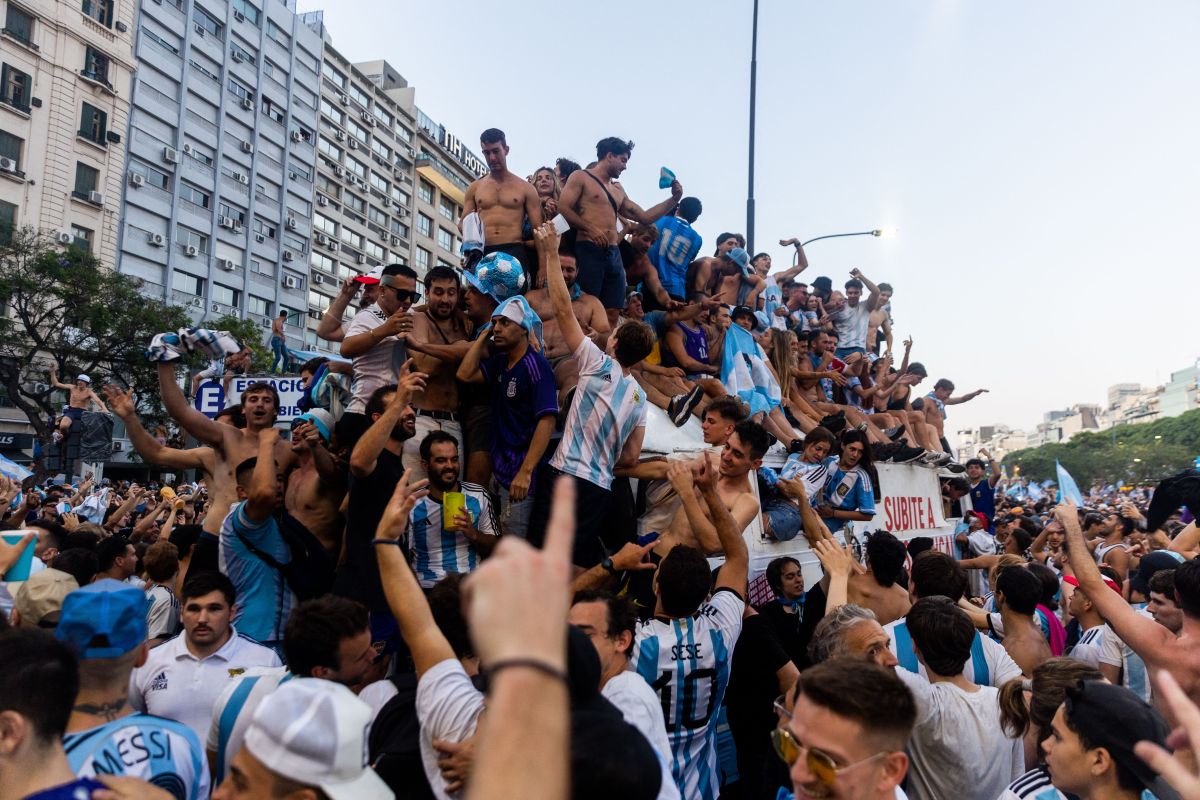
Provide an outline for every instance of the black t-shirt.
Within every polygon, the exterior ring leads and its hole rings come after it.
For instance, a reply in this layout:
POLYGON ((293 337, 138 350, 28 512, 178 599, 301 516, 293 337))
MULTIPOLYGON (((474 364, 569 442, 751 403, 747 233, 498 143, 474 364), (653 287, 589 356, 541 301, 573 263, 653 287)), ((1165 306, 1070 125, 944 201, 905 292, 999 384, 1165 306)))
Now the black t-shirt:
POLYGON ((826 602, 824 593, 818 585, 805 594, 804 601, 797 613, 791 613, 780 603, 774 600, 758 608, 759 614, 771 627, 784 650, 801 671, 811 665, 806 650, 812 637, 813 630, 824 614, 826 602))
POLYGON ((350 480, 345 551, 345 563, 338 569, 335 584, 335 594, 359 600, 373 612, 387 612, 388 608, 381 584, 375 552, 371 544, 384 511, 404 471, 400 457, 385 448, 379 454, 375 470, 363 479, 352 476, 350 480))
POLYGON ((777 721, 772 702, 780 695, 777 672, 789 662, 789 655, 784 649, 770 621, 760 614, 746 618, 733 653, 731 674, 725 697, 727 717, 736 748, 741 797, 745 799, 762 797, 773 800, 776 792, 764 786, 763 776, 766 759, 773 756, 769 736, 777 721))

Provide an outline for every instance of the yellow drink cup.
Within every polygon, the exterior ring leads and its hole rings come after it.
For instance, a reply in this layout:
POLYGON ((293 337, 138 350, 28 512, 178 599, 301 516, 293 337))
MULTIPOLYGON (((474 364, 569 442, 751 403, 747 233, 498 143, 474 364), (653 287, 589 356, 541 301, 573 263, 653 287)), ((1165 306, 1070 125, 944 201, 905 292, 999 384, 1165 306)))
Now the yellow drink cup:
POLYGON ((461 492, 445 492, 443 495, 442 506, 442 529, 449 530, 453 527, 455 518, 461 510, 465 509, 465 495, 461 492))

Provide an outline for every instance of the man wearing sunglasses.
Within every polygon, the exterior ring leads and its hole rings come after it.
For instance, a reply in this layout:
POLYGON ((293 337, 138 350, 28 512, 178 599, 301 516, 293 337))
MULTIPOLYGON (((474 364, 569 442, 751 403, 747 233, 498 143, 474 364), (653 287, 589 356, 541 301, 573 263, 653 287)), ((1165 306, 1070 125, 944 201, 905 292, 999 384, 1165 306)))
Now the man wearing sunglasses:
POLYGON ((417 297, 417 273, 404 264, 391 264, 383 268, 379 282, 380 290, 375 303, 359 311, 350 322, 340 348, 341 356, 354 359, 351 387, 351 399, 337 425, 338 442, 351 449, 371 423, 365 412, 366 403, 377 388, 394 382, 407 357, 405 341, 413 329, 413 319, 409 311, 417 297))
POLYGON ((836 798, 840 800, 902 800, 906 797, 900 787, 908 771, 909 761, 905 749, 916 718, 916 707, 911 693, 890 669, 859 659, 833 659, 807 669, 798 679, 790 708, 780 701, 775 704, 781 723, 771 734, 776 753, 789 768, 795 800, 811 798, 836 798))

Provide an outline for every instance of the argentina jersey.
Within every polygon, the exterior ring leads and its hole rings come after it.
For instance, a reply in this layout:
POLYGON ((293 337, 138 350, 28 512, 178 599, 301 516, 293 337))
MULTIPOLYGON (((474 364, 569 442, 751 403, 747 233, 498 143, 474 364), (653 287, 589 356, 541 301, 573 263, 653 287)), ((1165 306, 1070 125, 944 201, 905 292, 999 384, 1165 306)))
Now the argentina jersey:
POLYGON ((721 790, 718 768, 717 738, 718 714, 729 679, 731 654, 741 629, 745 603, 735 592, 722 588, 691 618, 667 620, 653 619, 639 627, 631 654, 631 665, 660 697, 671 750, 671 772, 684 800, 716 800, 721 790))
POLYGON ((63 743, 72 771, 80 777, 92 777, 105 774, 130 776, 142 779, 166 791, 178 800, 206 800, 209 795, 209 776, 202 749, 194 732, 182 723, 146 714, 136 713, 89 730, 65 735, 63 743))
MULTIPOLYGON (((962 676, 978 685, 1000 687, 1009 681, 1022 675, 1021 669, 1000 644, 976 631, 968 658, 964 665, 962 676)), ((905 620, 900 619, 882 627, 889 638, 889 648, 897 659, 899 666, 907 671, 928 679, 927 671, 918 659, 913 647, 913 642, 905 620)))
MULTIPOLYGON (((427 496, 417 502, 410 514, 409 545, 413 567, 422 588, 430 588, 448 574, 470 572, 476 568, 480 560, 476 546, 464 535, 455 531, 443 529, 442 502, 427 496)), ((463 481, 460 490, 465 495, 465 504, 479 533, 491 536, 497 535, 493 509, 488 494, 481 485, 463 481)))
POLYGON ((678 217, 665 217, 655 222, 659 232, 658 239, 648 253, 648 257, 659 274, 661 283, 668 293, 679 298, 686 297, 685 275, 688 264, 694 259, 702 244, 702 239, 686 220, 678 217))
POLYGON ((633 378, 625 376, 621 366, 597 347, 590 339, 584 338, 574 354, 579 370, 579 379, 565 425, 562 440, 550 462, 551 466, 566 474, 588 481, 607 490, 611 487, 614 466, 626 441, 636 428, 645 426, 647 401, 645 393, 633 378))
POLYGON ((245 734, 254 712, 263 699, 281 685, 295 677, 284 667, 268 668, 251 668, 224 689, 214 704, 212 720, 207 737, 206 746, 215 779, 218 784, 228 775, 233 758, 241 748, 245 734))

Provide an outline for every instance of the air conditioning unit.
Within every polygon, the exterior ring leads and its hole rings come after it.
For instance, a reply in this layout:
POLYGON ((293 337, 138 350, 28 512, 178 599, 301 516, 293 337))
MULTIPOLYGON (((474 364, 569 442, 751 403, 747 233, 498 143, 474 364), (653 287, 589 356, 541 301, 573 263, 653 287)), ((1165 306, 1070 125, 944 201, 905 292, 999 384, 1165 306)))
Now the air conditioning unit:
POLYGON ((219 225, 224 228, 233 229, 235 225, 235 221, 233 218, 224 216, 219 216, 219 225))
MULTIPOLYGON (((193 147, 189 144, 184 144, 182 150, 185 155, 191 155, 193 152, 193 147)), ((167 148, 168 150, 171 148, 167 148)))
POLYGON ((165 147, 163 153, 163 162, 171 164, 175 164, 179 163, 179 155, 178 151, 170 147, 165 147))
POLYGON ((329 239, 326 235, 322 234, 318 234, 316 237, 317 243, 323 246, 328 245, 329 239))
POLYGON ((395 236, 391 236, 391 243, 393 246, 397 246, 401 243, 399 237, 395 236))
POLYGON ((97 191, 90 191, 88 197, 89 202, 93 204, 100 205, 104 205, 104 195, 97 191))
POLYGON ((291 140, 295 142, 299 142, 303 141, 303 137, 300 131, 292 131, 290 135, 291 140))
POLYGON ((217 302, 213 302, 211 305, 211 311, 215 313, 219 313, 223 310, 221 304, 217 302))
POLYGON ((241 150, 246 153, 252 153, 254 150, 253 144, 248 141, 241 141, 241 150))
POLYGON ((129 182, 132 187, 140 187, 144 185, 146 179, 142 175, 135 173, 131 173, 129 176, 129 182))
POLYGON ((8 158, 0 158, 0 171, 8 172, 12 173, 17 171, 17 163, 14 159, 8 158))
POLYGON ((118 440, 112 441, 112 452, 119 452, 123 451, 123 445, 124 443, 118 440))
POLYGON ((241 101, 241 107, 245 109, 250 110, 254 108, 254 101, 249 97, 244 97, 241 101))
POLYGON ((234 10, 233 15, 234 19, 239 22, 244 22, 245 18, 244 14, 239 11, 234 10))
POLYGON ((367 126, 373 128, 377 126, 377 120, 372 116, 366 117, 367 126))
POLYGON ((197 35, 203 37, 207 34, 203 26, 199 24, 195 24, 194 29, 197 35))
POLYGON ((285 251, 282 256, 284 261, 290 261, 294 260, 294 254, 289 251, 285 251))
POLYGON ((269 319, 265 318, 261 320, 263 328, 270 328, 273 322, 269 319))
POLYGON ((331 240, 329 246, 330 251, 335 252, 339 251, 340 247, 338 242, 331 240))
POLYGON ((355 139, 351 139, 348 144, 349 149, 353 150, 357 150, 359 147, 359 142, 355 139))
POLYGON ((248 185, 249 179, 247 175, 238 173, 237 180, 244 185, 248 185))
POLYGON ((322 312, 314 309, 310 309, 308 313, 310 318, 319 321, 322 317, 322 312))
POLYGON ((236 51, 232 51, 232 59, 236 62, 241 63, 245 61, 245 58, 240 51, 234 50, 236 51))
POLYGON ((292 289, 298 289, 300 286, 300 280, 293 276, 289 275, 283 275, 282 284, 285 288, 292 289))
POLYGON ((261 243, 265 241, 264 235, 260 234, 255 234, 255 238, 254 236, 256 242, 261 243))
POLYGON ((165 246, 165 235, 158 233, 150 233, 147 238, 148 243, 153 246, 160 247, 165 246))
POLYGON ((342 105, 347 105, 349 102, 349 96, 345 94, 341 94, 339 98, 342 105))
POLYGON ((185 254, 189 257, 193 257, 197 256, 199 251, 197 247, 193 245, 188 245, 185 249, 185 254))
POLYGON ((286 221, 286 227, 290 229, 296 229, 298 226, 298 220, 294 217, 288 217, 286 221))
POLYGON ((70 244, 74 239, 73 235, 69 232, 62 231, 57 234, 56 238, 59 243, 64 244, 70 244))
POLYGON ((199 297, 195 297, 190 301, 190 305, 197 308, 202 308, 204 303, 203 298, 199 297))
POLYGON ((324 284, 325 280, 324 277, 317 273, 313 273, 312 278, 312 282, 315 284, 320 285, 324 284))
POLYGON ((358 254, 356 259, 358 264, 366 264, 366 256, 362 254, 358 254))
POLYGON ((415 148, 410 147, 408 148, 407 149, 408 155, 415 158, 416 156, 416 152, 415 148))
POLYGON ((298 178, 298 174, 294 171, 293 170, 289 170, 289 178, 294 180, 298 178))
POLYGON ((318 205, 325 206, 329 205, 329 199, 323 195, 318 195, 317 198, 318 205))
POLYGON ((345 171, 343 167, 339 166, 334 166, 334 172, 337 177, 345 177, 345 171))
POLYGON ((236 267, 235 262, 231 259, 220 259, 218 263, 220 268, 225 271, 230 272, 234 271, 236 267))
POLYGON ((344 141, 347 135, 342 131, 338 131, 334 134, 337 141, 344 141))

